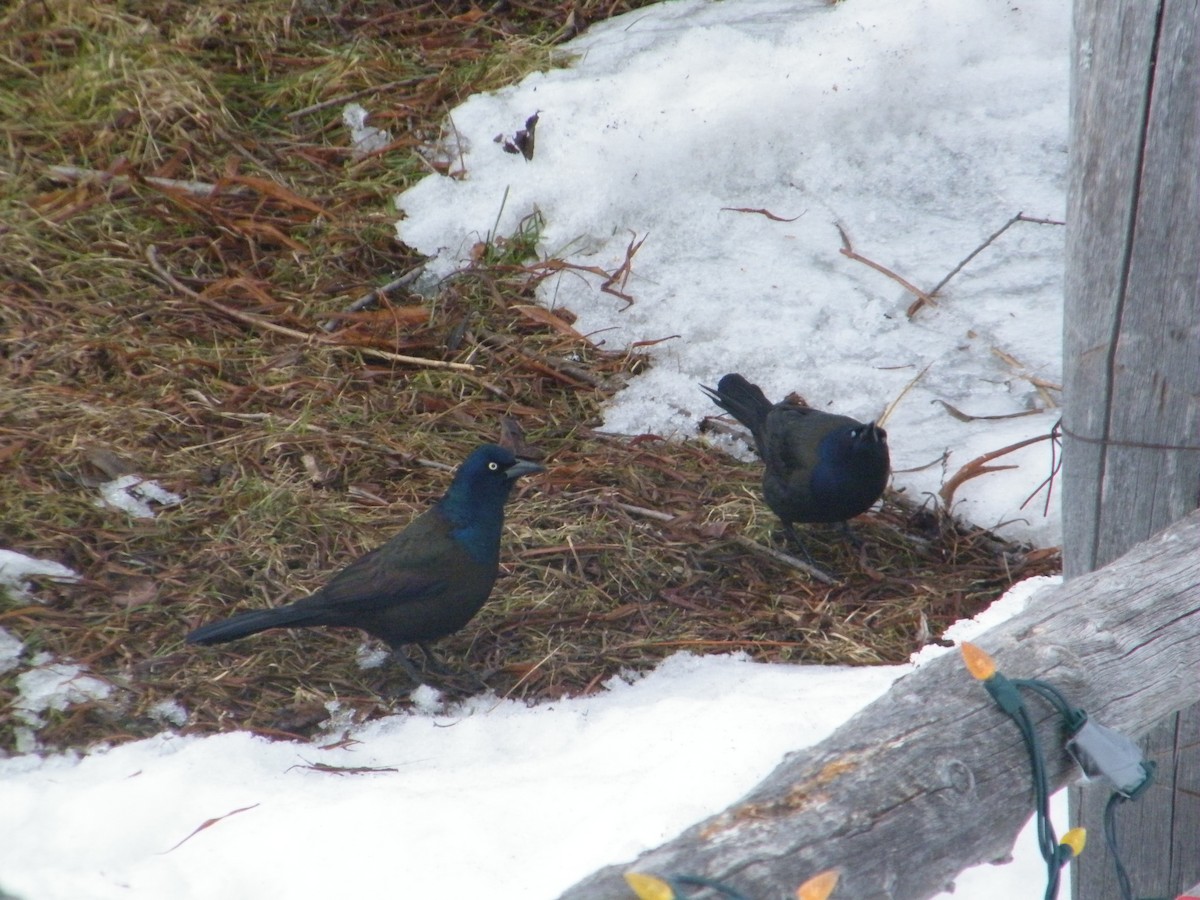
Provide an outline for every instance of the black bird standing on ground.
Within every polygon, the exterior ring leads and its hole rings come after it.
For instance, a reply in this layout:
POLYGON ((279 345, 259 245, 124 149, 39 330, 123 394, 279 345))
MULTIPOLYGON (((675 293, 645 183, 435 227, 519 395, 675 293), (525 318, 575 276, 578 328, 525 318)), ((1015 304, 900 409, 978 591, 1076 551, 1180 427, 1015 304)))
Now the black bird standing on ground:
POLYGON ((495 445, 483 445, 474 450, 457 470, 445 495, 399 534, 338 572, 326 585, 308 597, 279 608, 251 611, 200 627, 186 636, 189 644, 219 644, 270 629, 327 626, 356 627, 388 643, 396 660, 416 682, 421 680, 401 648, 408 643, 419 643, 431 664, 437 663, 426 643, 461 630, 485 603, 497 578, 504 505, 518 476, 544 471, 541 465, 517 459, 510 451, 495 445))
POLYGON ((723 376, 715 389, 700 386, 712 400, 751 431, 758 452, 765 465, 763 489, 767 504, 782 521, 788 537, 803 548, 792 528, 792 523, 840 523, 867 510, 883 493, 891 466, 885 431, 877 425, 783 401, 772 405, 759 387, 736 373, 723 376))

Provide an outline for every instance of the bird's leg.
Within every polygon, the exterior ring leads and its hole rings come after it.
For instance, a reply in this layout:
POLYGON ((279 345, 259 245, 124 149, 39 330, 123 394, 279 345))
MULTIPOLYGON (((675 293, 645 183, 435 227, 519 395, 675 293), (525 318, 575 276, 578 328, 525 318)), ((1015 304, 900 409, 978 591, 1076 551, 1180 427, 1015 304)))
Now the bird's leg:
POLYGON ((437 674, 445 676, 455 674, 437 656, 430 645, 426 642, 418 642, 417 645, 421 650, 425 658, 427 668, 437 674))
POLYGON ((783 527, 785 538, 788 544, 798 550, 806 561, 811 565, 816 566, 815 561, 809 552, 805 544, 797 534, 791 522, 784 522, 783 527))
POLYGON ((391 651, 386 658, 378 676, 372 685, 372 689, 385 701, 406 700, 415 688, 428 682, 417 670, 400 645, 391 646, 391 651), (402 669, 405 677, 400 677, 395 669, 402 669))
POLYGON ((442 680, 451 685, 465 687, 470 690, 481 691, 486 689, 486 685, 478 676, 466 669, 456 671, 445 665, 437 656, 430 645, 424 642, 417 642, 424 655, 427 667, 440 676, 442 680))
POLYGON ((412 662, 404 652, 402 646, 395 646, 389 655, 388 660, 400 666, 412 681, 416 685, 426 684, 427 680, 418 672, 412 662))
POLYGON ((839 529, 843 535, 851 544, 857 548, 863 547, 865 542, 856 532, 851 526, 847 519, 839 523, 839 529))

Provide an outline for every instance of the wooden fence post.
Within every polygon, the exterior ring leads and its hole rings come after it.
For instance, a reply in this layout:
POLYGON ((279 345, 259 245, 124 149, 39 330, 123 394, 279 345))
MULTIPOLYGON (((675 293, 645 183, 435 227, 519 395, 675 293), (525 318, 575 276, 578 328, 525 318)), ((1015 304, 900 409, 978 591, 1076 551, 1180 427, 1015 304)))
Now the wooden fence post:
MULTIPOLYGON (((1075 0, 1064 352, 1064 568, 1068 579, 1098 568, 1200 505, 1200 68, 1197 0, 1075 0)), ((1137 802, 1119 807, 1117 838, 1136 896, 1171 898, 1200 880, 1200 707, 1193 707, 1157 725, 1142 744, 1158 764, 1158 783, 1137 802)), ((1076 900, 1118 897, 1111 859, 1102 839, 1102 811, 1109 791, 1098 785, 1072 790, 1073 818, 1088 828, 1091 837, 1074 875, 1076 900)))

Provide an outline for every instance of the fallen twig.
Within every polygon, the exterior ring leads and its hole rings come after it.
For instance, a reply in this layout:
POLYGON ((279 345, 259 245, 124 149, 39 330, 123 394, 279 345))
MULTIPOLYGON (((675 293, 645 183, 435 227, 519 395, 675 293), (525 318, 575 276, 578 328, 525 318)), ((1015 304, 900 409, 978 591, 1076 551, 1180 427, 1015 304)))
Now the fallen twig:
POLYGON ((758 543, 743 535, 733 535, 731 539, 740 546, 753 552, 803 572, 818 582, 832 586, 837 586, 841 583, 819 568, 796 557, 775 549, 758 543))
POLYGON ((931 361, 908 382, 898 395, 890 402, 881 416, 876 420, 876 424, 883 428, 897 406, 907 394, 924 376, 932 365, 931 361))
POLYGON ((916 297, 906 311, 906 315, 910 320, 924 305, 936 305, 934 299, 943 287, 980 253, 1016 223, 1021 222, 1036 224, 1061 225, 1066 224, 1059 221, 1025 216, 1023 212, 1019 212, 988 237, 964 258, 936 285, 930 291, 923 291, 890 269, 860 254, 854 250, 846 231, 840 223, 834 223, 842 239, 843 246, 839 249, 843 255, 860 262, 893 279, 916 297))
POLYGON ((425 81, 426 77, 413 77, 368 87, 319 102, 287 114, 286 118, 294 120, 330 107, 341 105, 373 93, 378 93, 402 87, 419 84, 425 81))
POLYGON ((610 505, 616 508, 629 513, 646 518, 650 518, 662 522, 672 521, 678 518, 676 515, 652 509, 618 501, 610 501, 610 505))
POLYGON ((758 214, 762 215, 773 221, 787 223, 796 221, 803 216, 803 213, 791 218, 785 218, 773 213, 766 209, 762 208, 721 207, 721 211, 730 211, 734 212, 758 214))
POLYGON ((284 335, 306 343, 325 346, 345 353, 363 353, 401 364, 430 368, 452 369, 456 371, 475 372, 477 367, 469 364, 409 356, 373 348, 341 345, 322 335, 316 335, 279 325, 263 318, 228 307, 189 288, 167 271, 158 258, 156 246, 147 248, 146 257, 157 276, 173 289, 231 318, 257 328, 284 335))
POLYGON ((930 461, 924 464, 902 469, 893 469, 891 474, 905 474, 919 472, 939 466, 944 467, 950 456, 950 452, 946 450, 930 461))
POLYGON ((202 831, 214 825, 227 818, 242 812, 248 811, 253 809, 261 804, 256 803, 249 806, 235 809, 223 815, 208 819, 202 823, 188 835, 166 851, 162 851, 159 855, 164 855, 172 852, 202 831))
POLYGON ((928 299, 934 296, 974 258, 1012 226, 1018 222, 1027 222, 1037 224, 1051 224, 1062 225, 1066 223, 1051 220, 1026 217, 1023 212, 1019 212, 987 238, 960 262, 933 288, 929 291, 925 298, 920 297, 910 305, 906 313, 909 320, 921 308, 928 299))
POLYGON ((1046 410, 1037 408, 1006 414, 988 415, 977 415, 965 413, 947 402, 936 397, 934 402, 940 403, 951 416, 962 422, 983 421, 999 421, 1039 414, 1046 410))
MULTIPOLYGON (((790 555, 758 543, 742 535, 732 535, 731 540, 746 549, 803 572, 815 580, 828 585, 838 585, 839 582, 817 567, 790 555)), ((676 520, 677 516, 656 510, 615 501, 611 501, 612 506, 635 515, 663 522, 676 520)))
POLYGON ((542 260, 525 266, 524 270, 539 278, 543 278, 557 272, 569 271, 592 274, 604 279, 600 290, 626 301, 625 310, 635 302, 634 298, 615 287, 618 282, 623 289, 632 269, 632 260, 648 236, 638 241, 634 233, 626 250, 625 259, 619 267, 611 273, 598 266, 587 266, 570 262, 557 258, 542 260))
POLYGON ((626 250, 625 258, 620 267, 612 273, 601 287, 602 292, 609 293, 625 301, 626 309, 635 302, 633 297, 613 287, 619 281, 622 289, 623 289, 632 270, 632 260, 649 235, 643 236, 641 240, 637 239, 636 233, 631 233, 631 238, 626 250))
MULTIPOLYGON (((375 289, 354 301, 345 309, 343 313, 354 313, 376 304, 389 294, 413 283, 424 270, 425 263, 421 263, 384 285, 375 289)), ((325 321, 320 327, 327 332, 333 332, 340 323, 339 317, 325 321)))
POLYGON ((47 171, 53 176, 68 181, 94 180, 106 183, 115 182, 128 185, 136 181, 143 181, 156 187, 179 191, 195 196, 210 198, 219 192, 234 195, 245 195, 250 193, 247 187, 239 186, 224 187, 220 185, 195 181, 188 181, 152 176, 141 176, 135 177, 71 165, 51 165, 47 171))
POLYGON ((991 352, 1016 371, 1019 376, 1032 384, 1049 408, 1057 408, 1059 405, 1051 395, 1050 391, 1062 392, 1062 385, 1051 382, 1029 373, 1028 367, 1008 352, 996 347, 992 347, 991 352))
POLYGON ((299 768, 335 775, 353 775, 387 773, 394 773, 399 771, 397 767, 374 766, 340 766, 319 762, 313 763, 305 760, 303 765, 294 765, 285 770, 289 773, 292 769, 299 768))
POLYGON ((1051 454, 1050 473, 1030 494, 1022 503, 1019 508, 1024 509, 1042 490, 1046 488, 1046 497, 1043 507, 1043 516, 1048 515, 1053 489, 1054 481, 1062 465, 1061 447, 1062 423, 1061 418, 1052 428, 1049 436, 1051 440, 1051 454))
POLYGON ((840 223, 834 223, 841 237, 843 245, 840 251, 843 255, 860 262, 876 270, 894 280, 907 290, 912 293, 921 301, 933 304, 933 298, 895 272, 882 265, 856 252, 853 248, 847 233, 840 223))
POLYGON ((992 472, 1015 468, 1011 465, 997 466, 985 465, 990 461, 1027 446, 1053 438, 1050 433, 1029 438, 979 456, 963 466, 945 482, 938 493, 946 509, 951 508, 955 491, 964 481, 992 472))
POLYGON ((599 389, 611 389, 605 380, 584 369, 569 362, 538 354, 519 346, 517 341, 508 336, 496 333, 486 333, 479 338, 481 343, 494 349, 502 349, 519 355, 525 359, 528 365, 572 387, 579 388, 588 386, 599 389))

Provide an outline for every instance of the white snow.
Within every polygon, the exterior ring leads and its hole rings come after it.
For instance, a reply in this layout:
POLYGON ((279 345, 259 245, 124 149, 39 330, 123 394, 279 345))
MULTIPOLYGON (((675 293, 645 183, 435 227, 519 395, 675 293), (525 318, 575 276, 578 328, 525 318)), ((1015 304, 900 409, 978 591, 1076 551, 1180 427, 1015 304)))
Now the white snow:
POLYGON ((126 474, 99 486, 101 497, 95 502, 98 507, 123 510, 135 518, 153 518, 155 514, 151 503, 167 506, 174 506, 183 502, 181 497, 163 487, 158 482, 146 479, 136 474, 126 474))
MULTIPOLYGON (((865 668, 763 665, 735 656, 697 657, 681 652, 632 684, 615 678, 596 696, 534 706, 482 695, 445 710, 432 703, 420 714, 387 718, 352 730, 348 746, 338 731, 309 745, 272 742, 242 732, 201 739, 164 735, 79 758, 22 756, 0 762, 0 828, 7 836, 3 887, 26 900, 133 897, 370 896, 384 884, 397 896, 551 898, 597 867, 629 858, 734 801, 772 769, 786 752, 814 743, 887 688, 908 666, 865 668), (378 770, 339 774, 312 766, 357 767, 378 770)), ((975 876, 980 891, 955 897, 1000 897, 1005 877, 1032 882, 1041 872, 1027 835, 1026 860, 1009 877, 988 866, 975 876)))
POLYGON ((31 592, 31 585, 26 579, 32 576, 38 576, 61 582, 77 581, 80 576, 72 569, 56 561, 36 559, 12 550, 0 549, 0 589, 6 589, 12 594, 21 599, 35 599, 31 592))
MULTIPOLYGON (((399 198, 401 239, 437 257, 432 273, 452 272, 493 229, 504 236, 536 208, 544 220, 541 253, 613 271, 633 238, 644 239, 624 288, 634 304, 599 291, 599 279, 569 273, 543 284, 542 298, 578 314, 576 327, 610 347, 679 335, 650 349, 655 365, 615 399, 605 419, 610 431, 690 437, 702 417, 717 412, 696 386, 740 370, 776 398, 798 389, 814 406, 874 418, 928 366, 888 422, 897 485, 920 497, 981 453, 1050 431, 1054 409, 1021 418, 959 422, 936 399, 975 415, 1007 415, 1047 405, 1031 380, 1060 381, 1062 227, 1020 222, 978 254, 929 306, 907 321, 908 294, 897 283, 839 253, 841 224, 857 251, 928 290, 1016 213, 1061 220, 1064 209, 1069 4, 996 0, 847 0, 843 3, 680 0, 597 25, 573 45, 579 61, 454 109, 456 178, 431 176, 399 198), (503 152, 492 138, 519 128, 540 112, 534 160, 503 152), (767 209, 787 222, 726 208, 767 209)), ((26 900, 372 896, 549 899, 602 864, 625 861, 739 797, 791 751, 819 740, 911 667, 859 668, 760 665, 738 657, 679 654, 641 679, 613 679, 599 695, 529 707, 485 695, 451 707, 423 688, 414 712, 356 727, 334 700, 328 736, 305 745, 266 741, 241 732, 199 739, 170 734, 81 756, 23 755, 0 761, 0 888, 26 900), (314 765, 378 769, 339 774, 314 765)), ((1058 541, 1058 511, 1019 507, 1049 472, 1044 443, 996 462, 1019 467, 972 480, 959 489, 959 515, 1045 546, 1058 541)), ((35 658, 20 676, 24 724, 109 688, 78 665, 35 658)), ((1015 863, 964 873, 953 897, 977 900, 1041 895, 1043 867, 1028 833, 1018 841, 1015 863)), ((988 628, 1020 606, 1036 585, 1024 584, 983 618, 988 628)), ((169 702, 156 710, 166 723, 185 722, 187 709, 169 702)), ((961 623, 950 636, 960 641, 985 625, 961 623)), ((19 662, 18 651, 0 635, 0 658, 19 662)))
POLYGON ((23 645, 20 639, 13 635, 5 629, 0 628, 0 675, 18 666, 23 645))
POLYGON ((104 699, 112 692, 109 684, 86 673, 81 666, 54 662, 49 654, 40 653, 32 661, 32 666, 17 676, 18 697, 12 707, 13 723, 17 736, 16 745, 21 752, 33 752, 39 748, 35 732, 46 724, 45 713, 66 710, 69 706, 95 699, 104 699))
POLYGON ((357 103, 350 103, 343 108, 342 115, 343 124, 350 132, 354 158, 361 158, 385 148, 392 140, 390 132, 365 124, 368 114, 367 110, 357 103))

